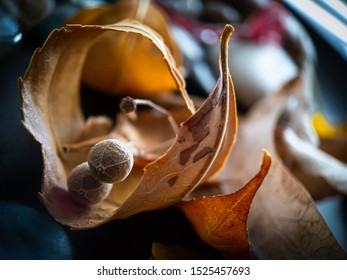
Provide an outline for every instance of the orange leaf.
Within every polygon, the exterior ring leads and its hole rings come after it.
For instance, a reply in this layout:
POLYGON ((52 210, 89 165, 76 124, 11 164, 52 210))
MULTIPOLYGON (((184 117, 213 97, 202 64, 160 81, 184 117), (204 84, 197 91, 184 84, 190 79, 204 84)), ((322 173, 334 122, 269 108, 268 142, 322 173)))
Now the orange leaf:
MULTIPOLYGON (((149 95, 166 93, 176 89, 176 83, 162 59, 162 54, 147 38, 129 33, 125 33, 115 36, 111 33, 103 35, 90 49, 86 58, 82 73, 82 80, 90 86, 105 93, 113 95, 129 95, 148 98, 149 95)), ((160 34, 170 51, 177 66, 181 67, 181 55, 177 46, 171 35, 168 22, 165 16, 157 6, 149 1, 127 1, 118 1, 112 5, 101 6, 93 8, 83 9, 67 21, 68 23, 88 25, 106 25, 130 19, 140 22, 149 27, 160 34)))
POLYGON ((265 177, 271 165, 271 159, 268 153, 264 151, 263 156, 263 163, 257 175, 242 188, 234 193, 227 195, 221 195, 213 197, 206 197, 188 201, 181 202, 177 205, 184 213, 195 229, 202 240, 219 250, 225 253, 234 259, 247 259, 249 256, 250 245, 248 240, 247 221, 249 210, 254 196, 265 177))

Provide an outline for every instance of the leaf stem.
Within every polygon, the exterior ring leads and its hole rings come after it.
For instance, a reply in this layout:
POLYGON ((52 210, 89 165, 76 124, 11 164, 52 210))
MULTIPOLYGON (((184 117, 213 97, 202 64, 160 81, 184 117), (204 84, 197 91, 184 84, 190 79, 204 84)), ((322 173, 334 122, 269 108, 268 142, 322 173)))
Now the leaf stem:
POLYGON ((225 79, 222 79, 227 82, 228 82, 229 69, 228 64, 228 44, 230 37, 234 30, 233 26, 232 26, 228 24, 226 25, 225 25, 223 33, 221 37, 220 50, 220 73, 224 73, 224 75, 226 75, 225 79))

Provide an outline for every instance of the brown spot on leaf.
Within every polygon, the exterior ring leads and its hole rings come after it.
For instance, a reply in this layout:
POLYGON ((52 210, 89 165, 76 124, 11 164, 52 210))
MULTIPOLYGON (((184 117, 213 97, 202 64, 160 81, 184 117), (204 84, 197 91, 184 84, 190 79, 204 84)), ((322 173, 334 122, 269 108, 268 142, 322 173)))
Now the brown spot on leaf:
POLYGON ((178 143, 182 143, 186 142, 186 138, 182 135, 178 135, 180 136, 177 138, 178 143))
POLYGON ((204 148, 195 155, 193 159, 193 163, 194 163, 198 161, 207 155, 213 152, 214 150, 210 147, 206 147, 204 148))
POLYGON ((179 177, 178 175, 177 175, 173 177, 168 180, 169 187, 171 187, 176 184, 177 181, 179 177))
POLYGON ((193 134, 193 139, 197 141, 201 141, 207 137, 210 133, 210 127, 208 126, 204 126, 201 130, 200 128, 198 135, 197 133, 193 134))
POLYGON ((217 106, 221 99, 221 95, 220 92, 213 92, 216 93, 209 96, 212 98, 205 100, 206 106, 201 106, 200 108, 195 115, 195 118, 192 118, 185 122, 185 124, 188 128, 191 133, 192 133, 193 139, 196 142, 200 142, 208 136, 210 132, 210 127, 209 125, 215 111, 216 110, 212 110, 217 106))
POLYGON ((190 158, 192 153, 198 148, 199 144, 194 144, 192 145, 188 148, 180 152, 180 156, 179 161, 181 165, 185 165, 188 161, 190 158))

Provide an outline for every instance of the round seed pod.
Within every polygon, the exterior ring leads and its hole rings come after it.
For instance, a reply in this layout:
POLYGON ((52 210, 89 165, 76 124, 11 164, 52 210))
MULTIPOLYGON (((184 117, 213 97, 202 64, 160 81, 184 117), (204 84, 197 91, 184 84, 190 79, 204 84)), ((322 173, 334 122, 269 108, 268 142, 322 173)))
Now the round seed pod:
POLYGON ((67 180, 67 184, 69 192, 73 199, 77 202, 83 205, 89 206, 100 202, 106 198, 110 192, 113 185, 97 181, 91 173, 87 162, 84 162, 73 169, 69 176, 67 180))
POLYGON ((108 139, 99 142, 93 146, 89 153, 88 158, 88 162, 91 172, 96 180, 107 183, 117 183, 123 181, 129 174, 133 166, 134 160, 132 154, 126 145, 120 141, 115 139, 108 139))
POLYGON ((122 99, 119 104, 119 107, 122 113, 128 114, 136 111, 137 109, 137 105, 134 99, 128 96, 122 99))

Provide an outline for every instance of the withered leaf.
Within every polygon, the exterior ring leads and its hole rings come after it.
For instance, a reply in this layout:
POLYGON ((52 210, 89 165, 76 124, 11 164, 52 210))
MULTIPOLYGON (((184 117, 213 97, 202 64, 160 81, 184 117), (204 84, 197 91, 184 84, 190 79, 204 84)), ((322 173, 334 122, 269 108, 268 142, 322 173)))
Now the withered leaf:
MULTIPOLYGON (((159 36, 148 27, 133 21, 124 21, 115 24, 104 26, 91 26, 69 25, 52 33, 42 49, 37 50, 23 79, 19 83, 22 101, 23 124, 41 145, 44 164, 41 199, 49 211, 56 220, 73 228, 80 229, 94 227, 112 219, 125 218, 141 211, 158 209, 171 205, 177 202, 200 183, 216 159, 220 158, 220 151, 230 150, 230 147, 222 148, 226 131, 229 124, 229 109, 233 104, 234 98, 228 70, 227 43, 233 29, 230 25, 226 25, 221 42, 221 63, 225 65, 221 70, 221 76, 214 91, 191 117, 182 123, 174 144, 157 160, 146 166, 144 170, 136 165, 126 180, 114 186, 107 200, 88 208, 76 204, 70 197, 67 190, 66 179, 73 166, 64 157, 64 144, 76 143, 86 130, 85 122, 80 105, 79 87, 81 71, 86 54, 93 44, 106 33, 118 34, 125 32, 145 37, 161 52, 163 61, 169 70, 188 107, 194 112, 194 107, 185 90, 185 84, 177 69, 170 53, 159 36)), ((233 141, 227 141, 231 146, 233 141)))
MULTIPOLYGON (((98 40, 88 51, 82 73, 82 80, 90 86, 105 93, 113 95, 130 95, 148 98, 149 95, 158 94, 164 94, 176 89, 177 85, 171 74, 162 60, 162 54, 152 43, 142 36, 138 36, 132 33, 125 33, 115 36, 111 33, 107 33, 98 39, 98 40)), ((160 34, 170 51, 177 66, 181 67, 181 55, 177 46, 171 35, 168 22, 161 10, 151 1, 125 0, 108 5, 91 8, 83 9, 68 20, 68 23, 87 25, 106 25, 111 24, 125 20, 135 20, 144 24, 160 34)))
POLYGON ((97 137, 101 137, 110 133, 111 132, 113 123, 111 119, 106 116, 91 116, 86 119, 86 121, 84 127, 77 139, 77 141, 82 141, 97 137))
POLYGON ((249 259, 250 246, 248 238, 247 221, 249 210, 254 196, 265 177, 271 165, 271 159, 268 153, 264 151, 263 156, 263 163, 257 175, 252 179, 241 189, 233 193, 226 195, 222 195, 211 197, 205 197, 189 201, 183 201, 176 205, 182 210, 197 232, 201 239, 213 247, 223 252, 234 259, 249 259))
MULTIPOLYGON (((275 130, 275 142, 278 153, 286 165, 297 178, 303 183, 314 199, 321 199, 329 195, 336 194, 337 190, 342 193, 346 193, 347 175, 347 165, 320 149, 320 143, 324 140, 317 137, 321 134, 332 133, 342 136, 343 129, 339 130, 328 127, 326 122, 320 113, 313 114, 312 103, 314 88, 314 71, 312 63, 307 62, 305 73, 307 82, 305 88, 294 93, 288 100, 286 108, 280 118, 275 130)), ((339 149, 338 156, 343 159, 343 150, 339 149)), ((338 142, 335 141, 334 147, 338 147, 338 142)))
MULTIPOLYGON (((267 96, 254 106, 247 116, 240 121, 238 137, 233 150, 233 155, 227 164, 226 172, 222 172, 219 178, 228 178, 241 183, 254 172, 254 165, 249 162, 256 163, 258 150, 264 148, 272 154, 272 166, 260 189, 254 199, 249 217, 250 241, 257 256, 262 259, 336 259, 345 258, 346 254, 336 241, 329 228, 318 211, 314 203, 302 184, 296 179, 284 165, 277 153, 274 141, 274 133, 277 122, 285 106, 289 96, 304 89, 305 73, 305 67, 300 76, 287 84, 275 94, 267 96), (233 170, 232 174, 227 170, 233 170)), ((230 188, 226 188, 224 192, 230 192, 230 188)))
MULTIPOLYGON (((89 117, 86 122, 85 128, 76 142, 63 145, 66 152, 63 157, 68 165, 74 166, 84 158, 86 158, 91 147, 100 141, 107 139, 117 139, 126 143, 133 154, 134 158, 134 164, 138 166, 143 167, 156 159, 164 153, 174 142, 175 138, 175 134, 166 116, 159 116, 147 111, 140 111, 136 113, 136 120, 129 119, 125 114, 119 113, 116 119, 116 124, 113 129, 105 130, 108 128, 106 119, 102 117, 89 117), (94 132, 103 132, 103 134, 97 134, 94 132)), ((190 112, 186 109, 182 115, 190 116, 190 112)), ((181 117, 181 121, 185 120, 181 117)))
MULTIPOLYGON (((127 32, 145 37, 162 53, 162 62, 169 70, 179 90, 190 108, 192 108, 192 103, 185 90, 185 83, 176 67, 170 52, 159 36, 148 27, 133 21, 122 22, 106 26, 91 26, 69 25, 59 30, 53 31, 41 49, 36 50, 25 75, 19 82, 19 87, 21 95, 21 106, 23 118, 23 123, 26 128, 41 145, 44 164, 41 198, 48 209, 57 220, 77 228, 82 227, 95 226, 111 217, 116 206, 107 207, 99 205, 88 209, 82 208, 71 201, 67 193, 66 178, 73 167, 64 157, 64 145, 78 141, 82 134, 87 130, 80 103, 80 88, 81 72, 86 54, 92 45, 102 36, 106 33, 111 33, 115 36, 121 33, 127 32)), ((78 158, 79 163, 87 158, 78 158)), ((134 174, 140 173, 135 170, 134 174)))
MULTIPOLYGON (((71 165, 76 166, 76 157, 86 158, 90 148, 98 142, 102 140, 114 138, 127 143, 133 154, 135 159, 135 164, 143 167, 160 156, 174 143, 177 130, 179 129, 177 124, 182 122, 192 115, 187 108, 183 99, 177 95, 165 95, 165 100, 162 98, 156 98, 155 104, 151 101, 157 108, 161 108, 161 112, 146 104, 148 100, 143 100, 143 105, 155 111, 138 111, 130 116, 121 112, 117 114, 114 128, 111 130, 112 121, 104 116, 92 116, 87 119, 83 130, 75 143, 64 144, 65 152, 64 157, 66 161, 72 161, 71 165), (162 106, 168 106, 169 110, 162 106), (171 120, 175 124, 172 126, 171 120)), ((195 98, 195 103, 200 107, 204 100, 195 98)))
POLYGON ((314 194, 324 191, 325 188, 331 187, 342 193, 347 194, 347 165, 330 155, 321 150, 310 143, 300 138, 291 128, 287 127, 282 131, 282 143, 285 147, 287 153, 286 160, 290 162, 289 166, 292 169, 298 170, 305 178, 308 182, 310 181, 314 182, 314 186, 307 186, 310 192, 314 194))
MULTIPOLYGON (((182 123, 175 142, 165 154, 157 160, 145 167, 145 171, 139 185, 133 193, 115 213, 115 218, 124 217, 134 214, 139 211, 157 209, 167 205, 171 205, 181 200, 185 195, 193 190, 206 176, 216 160, 226 157, 228 153, 220 154, 226 150, 230 151, 233 141, 229 141, 235 137, 225 138, 226 132, 230 124, 232 133, 236 133, 234 123, 237 121, 229 122, 229 107, 235 107, 234 101, 235 101, 234 93, 230 84, 231 81, 228 69, 228 41, 234 27, 226 24, 221 40, 220 63, 220 77, 214 90, 193 116, 192 116, 182 123), (229 146, 222 148, 224 140, 229 146)), ((231 117, 235 117, 236 111, 235 109, 231 117)))

